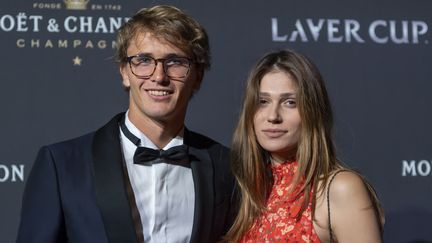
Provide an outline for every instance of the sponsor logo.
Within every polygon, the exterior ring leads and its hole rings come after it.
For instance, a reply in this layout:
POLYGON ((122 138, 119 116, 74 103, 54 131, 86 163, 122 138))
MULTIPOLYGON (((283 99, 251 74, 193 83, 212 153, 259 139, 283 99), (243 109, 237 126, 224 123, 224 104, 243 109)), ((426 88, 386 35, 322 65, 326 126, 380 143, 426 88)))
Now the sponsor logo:
POLYGON ((271 37, 273 42, 316 42, 339 43, 366 43, 389 44, 428 44, 429 40, 427 35, 429 27, 425 21, 419 20, 386 20, 382 19, 376 20, 366 23, 353 19, 314 19, 310 18, 304 19, 298 19, 293 22, 280 21, 278 18, 271 18, 271 37))
POLYGON ((418 160, 420 161, 412 160, 402 160, 402 171, 401 175, 404 177, 415 177, 419 176, 423 177, 432 175, 432 161, 430 160, 418 160))
POLYGON ((83 10, 87 9, 87 5, 89 1, 90 0, 64 0, 64 2, 66 5, 66 9, 75 10, 83 10))
POLYGON ((14 164, 8 165, 0 164, 0 183, 9 182, 23 182, 24 180, 24 173, 25 165, 23 164, 14 164))
MULTIPOLYGON (((14 37, 14 42, 15 48, 22 49, 58 49, 59 51, 67 49, 90 51, 101 51, 108 50, 111 56, 112 50, 116 47, 115 36, 116 31, 130 18, 121 16, 122 5, 116 4, 103 4, 91 3, 90 0, 59 0, 59 2, 49 3, 35 2, 29 6, 26 10, 22 9, 15 13, 6 14, 0 15, 0 33, 4 35, 8 34, 14 37)), ((74 66, 80 66, 83 62, 82 57, 78 54, 65 59, 74 66)))

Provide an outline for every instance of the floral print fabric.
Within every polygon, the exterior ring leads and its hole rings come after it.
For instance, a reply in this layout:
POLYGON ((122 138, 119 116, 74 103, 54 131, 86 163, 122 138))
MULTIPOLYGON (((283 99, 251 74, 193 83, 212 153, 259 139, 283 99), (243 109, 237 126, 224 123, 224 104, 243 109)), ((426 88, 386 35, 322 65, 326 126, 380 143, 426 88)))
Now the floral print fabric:
POLYGON ((297 162, 288 161, 278 165, 273 165, 271 169, 273 174, 274 182, 267 204, 267 210, 259 217, 255 221, 251 229, 243 236, 242 243, 262 242, 269 243, 278 242, 301 243, 321 243, 317 235, 314 230, 311 212, 312 208, 311 202, 303 213, 300 220, 297 221, 296 216, 300 209, 304 195, 296 193, 301 185, 299 185, 294 192, 290 193, 289 186, 293 180, 298 164, 297 162))

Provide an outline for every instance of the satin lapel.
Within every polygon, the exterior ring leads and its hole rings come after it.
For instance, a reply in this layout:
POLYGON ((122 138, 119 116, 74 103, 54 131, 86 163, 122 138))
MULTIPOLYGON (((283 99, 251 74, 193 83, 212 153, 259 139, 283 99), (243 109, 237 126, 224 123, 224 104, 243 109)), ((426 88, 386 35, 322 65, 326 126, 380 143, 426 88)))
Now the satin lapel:
POLYGON ((131 210, 126 191, 123 170, 123 161, 120 144, 118 123, 120 119, 124 114, 118 114, 107 124, 96 132, 93 143, 94 180, 96 196, 104 224, 108 240, 111 243, 117 242, 126 243, 137 243, 136 235, 131 214, 131 210))
POLYGON ((185 130, 184 144, 189 145, 189 151, 195 191, 195 202, 194 217, 192 233, 190 242, 210 242, 210 238, 213 219, 214 205, 213 170, 212 162, 207 149, 206 141, 200 141, 201 139, 186 129, 185 130))

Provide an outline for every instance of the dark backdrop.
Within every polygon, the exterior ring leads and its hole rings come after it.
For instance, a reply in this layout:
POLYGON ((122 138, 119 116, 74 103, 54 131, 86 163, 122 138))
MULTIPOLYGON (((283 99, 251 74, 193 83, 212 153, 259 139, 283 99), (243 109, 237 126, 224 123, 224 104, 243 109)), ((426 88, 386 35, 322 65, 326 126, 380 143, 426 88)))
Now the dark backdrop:
POLYGON ((336 115, 335 134, 339 155, 346 164, 361 171, 375 186, 386 212, 385 242, 432 242, 429 219, 432 215, 432 145, 430 124, 432 120, 430 109, 432 84, 431 80, 432 2, 427 0, 395 1, 354 0, 343 1, 251 1, 247 0, 231 1, 144 1, 90 0, 83 10, 70 10, 62 0, 35 1, 18 0, 0 2, 0 54, 1 79, 0 88, 1 131, 0 154, 0 242, 14 242, 18 224, 23 188, 37 151, 40 146, 80 135, 98 128, 118 112, 127 108, 127 94, 122 90, 120 77, 112 56, 116 25, 109 22, 122 22, 140 8, 158 4, 172 4, 187 11, 206 27, 211 40, 212 68, 206 75, 201 91, 192 99, 186 122, 188 127, 208 135, 228 146, 238 114, 245 81, 248 72, 256 61, 267 52, 284 48, 292 48, 309 56, 319 67, 326 81, 336 115))

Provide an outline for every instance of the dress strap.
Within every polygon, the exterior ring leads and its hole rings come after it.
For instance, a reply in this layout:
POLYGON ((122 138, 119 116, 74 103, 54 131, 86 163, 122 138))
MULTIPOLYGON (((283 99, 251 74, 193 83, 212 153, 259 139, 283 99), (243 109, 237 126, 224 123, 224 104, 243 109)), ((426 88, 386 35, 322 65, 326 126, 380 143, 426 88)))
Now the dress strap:
POLYGON ((327 199, 328 217, 328 224, 330 240, 330 243, 333 243, 333 233, 331 223, 330 203, 330 186, 332 182, 337 174, 344 171, 348 171, 349 170, 341 169, 337 171, 331 176, 331 177, 327 187, 327 199))

